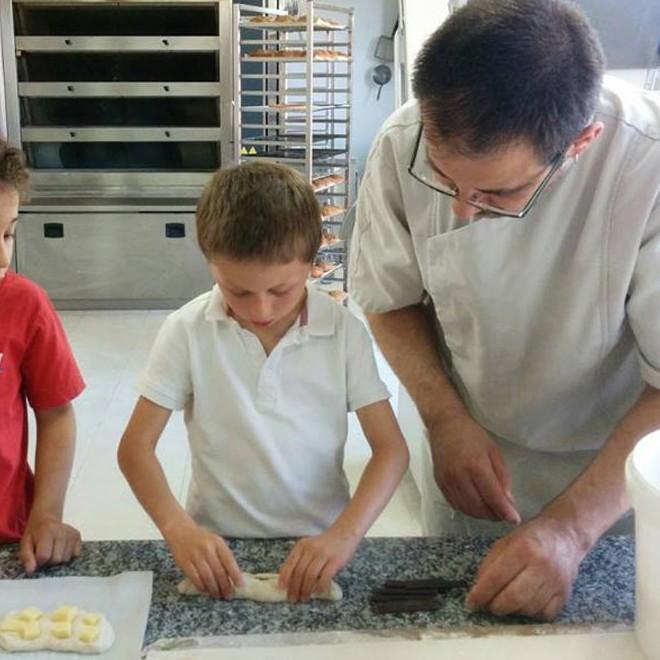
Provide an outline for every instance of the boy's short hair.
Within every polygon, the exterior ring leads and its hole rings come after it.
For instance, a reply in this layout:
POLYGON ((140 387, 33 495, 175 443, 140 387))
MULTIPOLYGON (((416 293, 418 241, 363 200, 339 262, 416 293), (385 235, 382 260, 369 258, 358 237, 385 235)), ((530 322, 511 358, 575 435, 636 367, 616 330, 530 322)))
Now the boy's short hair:
POLYGON ((570 145, 571 141, 591 122, 598 100, 604 66, 604 57, 597 35, 585 16, 575 3, 562 0, 471 0, 436 30, 424 45, 415 62, 413 90, 420 103, 425 125, 432 139, 438 139, 463 155, 476 156, 490 153, 505 145, 526 140, 533 146, 542 160, 549 162, 570 145))
POLYGON ((16 148, 9 146, 5 140, 0 139, 0 186, 4 185, 8 185, 16 189, 22 202, 28 199, 29 192, 28 188, 29 174, 23 152, 16 148))
POLYGON ((200 248, 207 259, 220 255, 239 260, 262 259, 275 262, 288 262, 296 259, 311 262, 320 246, 322 234, 320 208, 312 187, 301 174, 286 166, 256 161, 217 171, 206 187, 198 203, 196 214, 197 237, 200 248))

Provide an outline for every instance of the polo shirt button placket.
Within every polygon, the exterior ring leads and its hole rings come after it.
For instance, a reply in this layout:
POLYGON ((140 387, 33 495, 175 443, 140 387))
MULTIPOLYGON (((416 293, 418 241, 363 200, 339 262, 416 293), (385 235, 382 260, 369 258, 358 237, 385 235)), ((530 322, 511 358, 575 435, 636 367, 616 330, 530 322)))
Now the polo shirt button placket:
POLYGON ((276 375, 281 357, 281 347, 277 346, 267 359, 262 369, 259 381, 258 391, 261 402, 268 405, 274 405, 277 401, 276 375))

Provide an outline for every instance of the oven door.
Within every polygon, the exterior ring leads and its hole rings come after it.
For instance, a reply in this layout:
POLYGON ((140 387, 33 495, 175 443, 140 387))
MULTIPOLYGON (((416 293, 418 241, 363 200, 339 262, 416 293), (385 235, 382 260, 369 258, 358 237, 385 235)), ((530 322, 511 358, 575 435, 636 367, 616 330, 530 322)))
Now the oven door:
POLYGON ((231 97, 230 0, 187 0, 178 2, 141 0, 108 3, 81 1, 16 0, 0 4, 8 105, 8 131, 11 139, 23 147, 33 174, 33 189, 40 195, 142 195, 170 197, 197 194, 214 170, 231 160, 231 97))

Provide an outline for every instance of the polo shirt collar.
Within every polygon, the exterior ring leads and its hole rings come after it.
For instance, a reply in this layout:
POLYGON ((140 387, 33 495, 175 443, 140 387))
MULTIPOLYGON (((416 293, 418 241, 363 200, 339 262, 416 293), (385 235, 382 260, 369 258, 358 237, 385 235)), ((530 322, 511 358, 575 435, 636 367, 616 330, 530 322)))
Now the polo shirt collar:
MULTIPOLYGON (((300 328, 311 335, 320 336, 330 336, 334 334, 335 328, 335 309, 336 303, 326 294, 317 290, 307 284, 307 323, 300 328)), ((233 322, 232 317, 228 314, 223 296, 217 284, 212 289, 205 311, 205 319, 209 321, 233 322)))
POLYGON ((306 327, 307 331, 310 335, 321 336, 329 336, 333 335, 335 331, 336 315, 336 307, 337 303, 328 295, 307 284, 307 301, 308 319, 306 327))
POLYGON ((232 320, 228 314, 222 293, 221 293, 217 284, 215 284, 211 290, 211 294, 208 300, 205 311, 205 318, 209 321, 217 321, 228 322, 232 320))

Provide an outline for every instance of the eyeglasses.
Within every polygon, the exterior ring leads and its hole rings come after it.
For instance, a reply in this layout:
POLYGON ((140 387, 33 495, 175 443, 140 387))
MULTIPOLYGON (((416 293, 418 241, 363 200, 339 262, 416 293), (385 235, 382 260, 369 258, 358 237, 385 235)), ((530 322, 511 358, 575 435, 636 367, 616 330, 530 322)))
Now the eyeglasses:
MULTIPOLYGON (((519 199, 512 197, 507 207, 495 205, 476 200, 466 200, 465 203, 473 207, 497 216, 523 218, 531 210, 554 175, 566 161, 567 148, 561 152, 551 161, 548 171, 532 194, 519 193, 519 199)), ((444 183, 438 179, 439 175, 431 167, 424 157, 419 155, 419 150, 423 131, 423 127, 420 125, 412 157, 408 169, 408 173, 419 182, 439 193, 454 198, 458 197, 459 192, 456 188, 444 183)))

